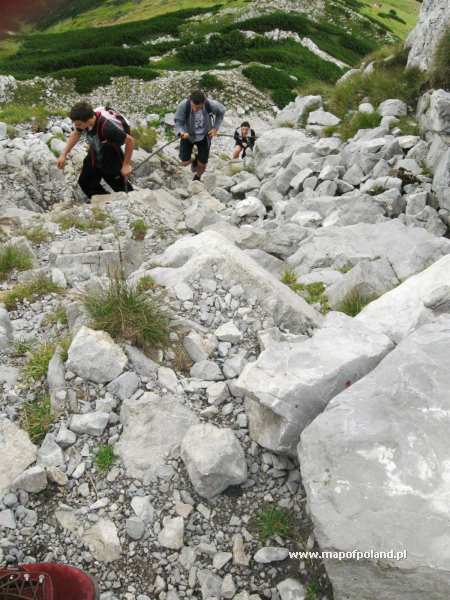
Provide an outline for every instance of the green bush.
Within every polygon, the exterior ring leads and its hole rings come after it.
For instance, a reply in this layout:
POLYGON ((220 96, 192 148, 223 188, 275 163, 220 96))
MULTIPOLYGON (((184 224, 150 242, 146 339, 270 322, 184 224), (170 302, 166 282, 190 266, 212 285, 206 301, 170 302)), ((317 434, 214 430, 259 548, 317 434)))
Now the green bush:
POLYGON ((225 86, 222 80, 218 77, 213 74, 206 73, 201 76, 199 83, 199 87, 204 90, 222 90, 225 86))
POLYGON ((282 108, 291 101, 295 99, 296 95, 293 89, 295 84, 293 80, 282 71, 269 67, 265 67, 255 65, 244 68, 243 73, 253 84, 258 89, 265 92, 270 92, 275 103, 278 107, 282 108))
POLYGON ((57 71, 51 75, 58 79, 75 79, 75 90, 81 94, 88 93, 99 86, 105 86, 111 84, 112 78, 123 77, 127 77, 149 81, 154 79, 159 76, 159 73, 147 67, 121 67, 113 65, 97 65, 92 67, 88 66, 57 71))
POLYGON ((348 315, 353 317, 357 315, 367 305, 371 302, 377 298, 374 296, 366 296, 362 295, 359 291, 355 290, 347 295, 336 309, 348 315))
POLYGON ((287 510, 274 505, 267 505, 255 516, 255 523, 258 536, 262 543, 264 543, 270 538, 277 536, 284 538, 290 538, 293 534, 293 521, 292 516, 287 510))
POLYGON ((435 51, 430 71, 430 83, 435 88, 441 88, 445 90, 450 90, 450 26, 444 32, 440 41, 435 51))
POLYGON ((157 141, 157 133, 155 129, 151 127, 138 127, 133 129, 132 134, 136 142, 136 146, 150 153, 157 141))
POLYGON ((144 349, 151 349, 167 346, 169 338, 169 323, 168 318, 156 296, 150 297, 138 287, 129 285, 123 275, 118 273, 110 276, 108 287, 87 292, 81 297, 87 311, 92 320, 92 327, 108 332, 114 339, 124 339, 144 349))
POLYGON ((379 126, 382 118, 380 114, 376 111, 372 113, 362 113, 358 111, 343 119, 343 121, 338 125, 325 130, 325 134, 337 133, 346 141, 354 136, 361 129, 371 129, 379 126))
POLYGON ((98 448, 95 458, 95 462, 97 467, 101 472, 105 473, 109 470, 116 459, 114 452, 113 447, 109 445, 103 445, 98 448))

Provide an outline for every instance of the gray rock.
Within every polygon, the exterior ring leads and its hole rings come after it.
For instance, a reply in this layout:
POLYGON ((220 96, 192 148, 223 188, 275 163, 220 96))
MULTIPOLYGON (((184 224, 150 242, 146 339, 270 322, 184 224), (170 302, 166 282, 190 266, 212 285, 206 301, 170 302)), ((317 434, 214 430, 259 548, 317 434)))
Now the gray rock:
POLYGON ((72 431, 79 434, 86 434, 96 436, 101 436, 109 421, 109 414, 105 412, 89 412, 91 413, 77 414, 72 415, 69 426, 72 431))
POLYGON ((130 538, 134 540, 138 540, 142 538, 145 532, 145 525, 143 521, 137 517, 131 517, 126 520, 126 530, 127 534, 130 538))
POLYGON ((117 529, 114 523, 109 519, 102 518, 96 524, 85 532, 82 537, 83 541, 87 544, 95 559, 101 562, 108 563, 117 560, 121 557, 121 545, 117 533, 117 529))
POLYGON ((38 493, 46 489, 47 485, 47 477, 45 469, 41 466, 36 465, 36 466, 31 467, 26 470, 14 480, 13 485, 15 489, 22 489, 29 493, 38 493))
POLYGON ((56 442, 54 435, 49 432, 45 437, 43 442, 40 448, 39 448, 37 460, 38 464, 47 467, 53 466, 57 467, 65 464, 64 454, 60 446, 56 442))
POLYGON ((231 485, 240 485, 247 479, 247 466, 243 450, 231 429, 220 429, 208 423, 191 427, 183 439, 181 447, 181 456, 184 462, 193 486, 200 495, 207 498, 212 498, 219 494, 231 485))
POLYGON ((147 524, 152 522, 154 518, 154 509, 151 503, 151 496, 135 496, 131 501, 131 505, 133 510, 138 518, 147 524))
POLYGON ((449 593, 448 562, 441 549, 450 535, 446 497, 444 489, 450 457, 446 422, 450 409, 450 372, 447 368, 447 357, 450 351, 450 331, 446 315, 434 323, 423 326, 407 338, 367 376, 334 399, 327 408, 303 433, 298 450, 303 480, 315 529, 315 535, 322 551, 365 552, 399 552, 402 560, 392 557, 338 560, 332 559, 325 561, 325 567, 332 583, 335 595, 353 600, 379 598, 381 589, 384 598, 404 598, 419 600, 428 595, 445 598, 449 593), (387 569, 395 570, 395 576, 386 578, 387 569))
POLYGON ((56 437, 56 443, 60 445, 64 450, 75 443, 77 438, 75 433, 71 431, 66 427, 65 423, 62 423, 56 437))
POLYGON ((316 125, 322 127, 334 126, 339 124, 341 120, 335 115, 329 112, 324 111, 320 109, 310 112, 307 121, 308 125, 316 125))
POLYGON ((177 393, 180 389, 180 385, 176 374, 173 370, 167 367, 160 367, 158 370, 158 380, 161 386, 169 391, 173 393, 177 393))
POLYGON ((438 238, 419 228, 407 228, 397 220, 387 222, 372 224, 360 224, 343 227, 329 227, 319 230, 314 230, 312 235, 306 240, 300 243, 298 251, 288 258, 288 262, 295 270, 298 275, 305 274, 318 267, 342 268, 350 264, 354 265, 362 260, 373 259, 382 257, 388 259, 398 278, 403 280, 422 270, 437 260, 443 255, 450 253, 450 241, 442 238, 438 238))
POLYGON ((194 364, 190 371, 191 377, 192 377, 207 381, 216 381, 221 380, 224 378, 222 373, 219 367, 215 362, 208 360, 204 360, 198 362, 194 364))
POLYGON ((328 287, 326 292, 329 304, 333 308, 337 308, 348 295, 353 293, 359 294, 361 297, 374 299, 382 295, 395 287, 400 283, 388 260, 381 258, 376 260, 360 262, 341 278, 339 281, 328 287))
POLYGON ((305 600, 305 590, 300 582, 292 578, 288 578, 277 584, 277 589, 279 593, 281 600, 305 600))
POLYGON ((260 549, 256 553, 253 558, 254 558, 255 562, 265 564, 285 560, 289 555, 289 550, 286 548, 276 547, 272 547, 268 546, 260 549))
POLYGON ((399 117, 407 115, 407 107, 406 103, 398 99, 387 99, 381 103, 378 107, 378 112, 384 117, 388 116, 399 117))
POLYGON ((397 343, 410 334, 422 324, 432 321, 441 313, 446 313, 450 311, 450 282, 449 278, 450 256, 445 256, 423 271, 414 276, 409 278, 400 285, 368 305, 357 315, 356 320, 361 322, 371 329, 384 334, 397 343))
POLYGON ((6 366, 0 366, 0 384, 6 384, 10 388, 14 387, 18 379, 20 371, 16 367, 6 366))
POLYGON ((106 332, 96 331, 83 326, 75 336, 70 346, 68 353, 68 357, 67 368, 83 378, 98 383, 104 383, 109 382, 119 376, 123 371, 127 363, 127 357, 121 349, 106 332))
POLYGON ((5 510, 1 510, 0 513, 0 528, 13 529, 17 528, 16 527, 16 522, 13 511, 11 509, 7 509, 5 510))
POLYGON ((225 323, 218 328, 215 332, 216 337, 221 341, 233 343, 239 343, 242 338, 242 334, 240 331, 232 321, 225 323))
POLYGON ((139 386, 140 380, 138 376, 132 371, 127 371, 112 381, 107 385, 107 390, 118 397, 119 399, 123 401, 132 396, 139 386))
POLYGON ((126 345, 125 350, 133 369, 138 375, 142 377, 151 378, 155 374, 159 367, 159 365, 146 356, 143 352, 134 346, 126 345))
POLYGON ((167 517, 163 521, 163 527, 158 536, 158 540, 161 546, 169 549, 178 550, 183 547, 184 533, 184 521, 182 517, 177 517, 173 518, 167 517))
POLYGON ((64 409, 64 403, 59 398, 59 392, 62 392, 66 389, 65 372, 64 364, 61 355, 61 348, 58 346, 53 356, 48 365, 47 380, 50 394, 51 404, 54 411, 59 412, 64 409))
POLYGON ((408 67, 418 67, 424 71, 430 67, 436 47, 450 22, 450 7, 447 0, 424 0, 421 6, 421 11, 419 19, 416 26, 410 33, 407 39, 407 44, 410 48, 408 59, 408 67))
POLYGON ((11 487, 15 479, 20 476, 26 469, 29 465, 35 461, 37 453, 37 449, 31 442, 27 433, 26 433, 5 417, 0 417, 0 455, 2 459, 0 462, 0 497, 11 487))
POLYGON ((182 439, 190 427, 198 422, 196 416, 185 406, 179 401, 170 397, 161 398, 152 393, 145 393, 136 400, 127 400, 123 403, 120 416, 123 427, 123 432, 119 441, 115 446, 115 450, 122 460, 129 476, 143 478, 147 475, 155 475, 160 467, 165 464, 167 456, 177 456, 182 439))
POLYGON ((13 330, 8 311, 6 309, 3 304, 0 304, 0 350, 8 350, 11 348, 13 341, 13 330))
POLYGON ((210 572, 206 570, 198 571, 198 578, 201 586, 202 600, 219 600, 222 596, 222 578, 217 575, 210 572))
POLYGON ((302 430, 322 411, 330 400, 341 391, 371 371, 393 346, 386 335, 378 335, 367 327, 361 328, 359 323, 342 313, 329 313, 322 328, 316 331, 313 337, 305 341, 272 343, 255 362, 247 365, 236 383, 236 389, 245 397, 251 438, 264 447, 275 452, 294 454, 302 430))

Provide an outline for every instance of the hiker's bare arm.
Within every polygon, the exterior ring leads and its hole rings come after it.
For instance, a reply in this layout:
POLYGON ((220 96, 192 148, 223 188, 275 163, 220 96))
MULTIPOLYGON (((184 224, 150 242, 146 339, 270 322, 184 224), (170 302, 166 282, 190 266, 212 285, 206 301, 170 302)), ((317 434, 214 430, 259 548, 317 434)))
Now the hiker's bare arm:
POLYGON ((121 171, 121 174, 125 177, 130 176, 132 169, 131 164, 131 160, 134 148, 134 138, 127 134, 125 142, 125 152, 124 159, 121 171))
POLYGON ((66 146, 64 150, 58 159, 57 164, 58 168, 63 169, 67 158, 71 151, 81 138, 81 133, 77 132, 78 131, 73 131, 70 135, 67 142, 66 146))

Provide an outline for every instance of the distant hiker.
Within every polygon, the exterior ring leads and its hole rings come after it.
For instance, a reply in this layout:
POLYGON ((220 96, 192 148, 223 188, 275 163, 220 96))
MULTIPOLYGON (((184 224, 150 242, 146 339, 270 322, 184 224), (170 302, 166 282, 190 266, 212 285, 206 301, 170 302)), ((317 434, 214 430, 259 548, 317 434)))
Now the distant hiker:
POLYGON ((72 107, 69 115, 74 125, 74 130, 69 137, 66 147, 56 163, 59 168, 63 169, 68 155, 81 138, 82 134, 86 133, 89 149, 88 155, 86 156, 78 182, 84 193, 90 198, 95 195, 102 195, 108 193, 101 184, 102 177, 114 191, 131 191, 133 188, 127 180, 132 171, 131 162, 134 146, 134 140, 130 133, 130 126, 124 117, 109 107, 100 107, 94 110, 91 105, 85 102, 81 102, 72 107), (125 153, 120 149, 125 144, 125 153))
POLYGON ((235 130, 234 137, 236 144, 235 149, 234 147, 232 158, 237 160, 242 154, 242 158, 245 158, 247 150, 253 150, 255 144, 256 138, 255 131, 251 127, 249 122, 245 121, 235 130))
POLYGON ((200 181, 208 163, 212 138, 217 135, 225 114, 225 107, 219 102, 207 98, 203 91, 194 91, 188 99, 182 101, 177 108, 175 116, 175 132, 181 138, 180 147, 180 159, 184 166, 191 165, 192 170, 195 174, 193 180, 200 181), (197 159, 191 160, 194 144, 198 149, 197 159))

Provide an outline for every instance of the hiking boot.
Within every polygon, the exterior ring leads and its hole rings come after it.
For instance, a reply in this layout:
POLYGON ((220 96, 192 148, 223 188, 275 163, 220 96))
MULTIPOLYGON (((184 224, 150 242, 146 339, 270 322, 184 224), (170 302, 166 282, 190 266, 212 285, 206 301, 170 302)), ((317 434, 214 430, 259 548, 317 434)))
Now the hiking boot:
POLYGON ((200 177, 197 173, 193 178, 193 181, 201 181, 201 175, 200 177))
POLYGON ((197 158, 194 158, 191 163, 191 171, 196 174, 197 168, 198 163, 197 158))

